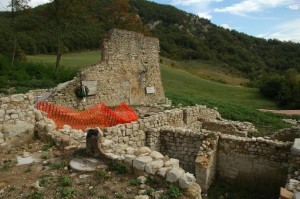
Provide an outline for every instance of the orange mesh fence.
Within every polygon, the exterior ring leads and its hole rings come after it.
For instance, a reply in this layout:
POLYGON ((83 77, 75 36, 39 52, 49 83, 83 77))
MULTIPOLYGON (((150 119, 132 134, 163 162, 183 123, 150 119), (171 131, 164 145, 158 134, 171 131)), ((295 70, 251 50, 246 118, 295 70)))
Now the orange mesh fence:
POLYGON ((41 101, 37 102, 37 109, 48 113, 48 118, 52 119, 56 123, 57 129, 61 129, 64 125, 68 125, 75 129, 80 129, 84 130, 87 128, 104 127, 108 127, 113 126, 119 124, 127 123, 138 120, 138 116, 133 109, 124 103, 123 102, 119 105, 113 110, 108 107, 104 104, 100 103, 97 105, 83 111, 79 111, 71 109, 48 103, 41 101))

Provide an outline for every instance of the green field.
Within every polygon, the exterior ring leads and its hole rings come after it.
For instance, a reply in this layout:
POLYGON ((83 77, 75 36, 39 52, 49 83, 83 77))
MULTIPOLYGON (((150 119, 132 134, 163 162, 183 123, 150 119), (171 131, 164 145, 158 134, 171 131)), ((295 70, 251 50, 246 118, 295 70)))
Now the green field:
POLYGON ((211 81, 232 85, 245 85, 250 82, 249 81, 248 79, 242 76, 240 72, 233 68, 231 68, 227 65, 220 63, 208 61, 198 60, 194 60, 176 61, 161 57, 161 63, 170 67, 177 69, 181 69, 189 73, 199 77, 203 79, 211 80, 211 81))
MULTIPOLYGON (((100 62, 101 58, 101 54, 99 49, 98 51, 89 51, 77 53, 73 53, 63 54, 61 61, 61 65, 64 67, 74 67, 79 68, 89 66, 96 63, 100 62)), ((27 56, 28 60, 33 62, 50 64, 54 66, 55 65, 56 57, 55 55, 37 55, 35 56, 27 56)))
MULTIPOLYGON (((269 113, 263 113, 256 110, 257 108, 273 109, 277 108, 276 104, 272 101, 265 98, 259 93, 258 89, 227 85, 203 79, 189 73, 183 70, 173 68, 162 64, 161 67, 161 73, 163 85, 167 97, 172 100, 175 106, 179 104, 188 105, 202 104, 211 107, 217 107, 222 116, 227 119, 252 122, 260 131, 259 135, 268 135, 281 128, 290 126, 282 122, 281 118, 288 117, 269 113)), ((99 62, 100 58, 100 53, 97 51, 89 51, 91 52, 74 53, 63 55, 62 60, 62 64, 66 67, 84 67, 99 62)), ((55 62, 55 55, 38 55, 36 56, 30 56, 28 60, 35 62, 40 62, 54 64, 55 62)))
POLYGON ((238 86, 233 86, 205 80, 181 70, 170 68, 171 67, 162 66, 161 69, 162 75, 162 79, 165 91, 171 93, 178 95, 184 96, 187 98, 194 98, 211 99, 224 102, 237 104, 238 105, 245 105, 250 106, 254 108, 259 108, 276 109, 276 104, 262 96, 257 89, 253 88, 249 88, 238 86))

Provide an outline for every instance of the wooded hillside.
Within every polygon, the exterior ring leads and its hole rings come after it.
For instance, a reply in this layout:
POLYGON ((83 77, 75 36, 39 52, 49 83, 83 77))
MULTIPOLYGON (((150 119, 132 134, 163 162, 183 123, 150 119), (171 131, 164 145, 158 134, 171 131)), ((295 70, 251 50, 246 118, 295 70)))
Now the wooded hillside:
MULTIPOLYGON (((26 55, 43 54, 56 54, 60 57, 63 53, 100 48, 100 43, 106 32, 113 28, 119 28, 142 32, 148 35, 156 36, 160 39, 161 55, 174 60, 204 60, 208 62, 215 63, 239 72, 244 77, 251 80, 249 86, 259 87, 262 81, 271 74, 282 75, 291 68, 295 73, 300 72, 300 43, 284 42, 273 39, 269 40, 258 38, 214 25, 208 20, 180 10, 172 6, 159 4, 144 0, 59 0, 52 0, 52 2, 32 9, 21 10, 16 12, 14 26, 12 24, 12 12, 0 12, 0 53, 10 57, 13 53, 14 39, 13 34, 15 30, 17 40, 16 45, 16 58, 20 60, 26 60, 26 55)), ((291 84, 288 92, 292 92, 299 87, 299 82, 296 77, 295 83, 291 84)), ((285 83, 281 83, 280 87, 287 87, 285 83)), ((274 98, 278 98, 278 92, 274 98)))

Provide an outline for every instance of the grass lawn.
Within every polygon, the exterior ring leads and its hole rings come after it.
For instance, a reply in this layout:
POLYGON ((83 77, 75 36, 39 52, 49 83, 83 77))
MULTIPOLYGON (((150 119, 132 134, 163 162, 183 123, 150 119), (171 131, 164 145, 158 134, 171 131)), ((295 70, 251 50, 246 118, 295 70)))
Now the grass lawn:
MULTIPOLYGON (((101 59, 101 55, 100 50, 96 50, 98 51, 89 51, 77 53, 73 53, 63 54, 61 60, 61 65, 65 67, 73 67, 80 68, 92 65, 93 64, 100 62, 101 59)), ((56 57, 56 55, 37 55, 33 56, 27 56, 28 60, 33 62, 40 63, 44 63, 51 64, 55 65, 56 57)))
POLYGON ((189 99, 198 98, 207 99, 211 99, 216 100, 222 102, 228 102, 233 103, 239 105, 246 105, 255 108, 260 108, 275 109, 277 108, 276 104, 272 101, 267 99, 261 95, 257 89, 238 86, 233 86, 205 80, 179 69, 175 69, 162 65, 161 70, 162 74, 162 78, 163 84, 165 91, 178 95, 182 95, 189 99))
POLYGON ((232 85, 245 85, 250 81, 244 77, 240 74, 240 72, 233 68, 231 68, 227 65, 220 63, 216 63, 218 62, 213 63, 208 61, 198 60, 194 60, 176 61, 161 57, 161 63, 168 66, 173 67, 171 68, 181 69, 189 73, 204 79, 210 80, 216 82, 232 85))
POLYGON ((257 89, 235 86, 231 86, 210 81, 202 79, 187 72, 162 65, 161 67, 162 79, 163 84, 167 97, 172 100, 175 105, 179 103, 185 106, 199 104, 206 105, 212 108, 217 107, 223 118, 240 121, 247 121, 253 123, 260 132, 255 136, 261 136, 273 134, 277 129, 285 128, 291 126, 280 120, 283 118, 300 118, 296 116, 292 117, 276 114, 259 112, 257 109, 263 107, 270 109, 276 109, 277 107, 275 103, 262 96, 257 89))

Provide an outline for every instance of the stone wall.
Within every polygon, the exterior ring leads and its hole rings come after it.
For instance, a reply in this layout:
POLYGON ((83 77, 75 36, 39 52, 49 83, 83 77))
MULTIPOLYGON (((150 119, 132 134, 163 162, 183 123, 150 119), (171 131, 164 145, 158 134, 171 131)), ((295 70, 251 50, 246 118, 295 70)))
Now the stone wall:
POLYGON ((291 128, 288 128, 282 129, 273 134, 272 137, 273 139, 281 141, 286 141, 293 142, 296 138, 300 138, 300 127, 295 126, 291 128))
POLYGON ((194 166, 195 168, 195 160, 200 149, 200 147, 204 139, 204 135, 200 133, 196 133, 190 130, 183 128, 164 127, 160 131, 160 142, 159 151, 163 154, 180 160, 181 166, 186 170, 190 172, 195 173, 194 166))
POLYGON ((82 70, 75 81, 70 82, 61 90, 53 93, 51 97, 47 100, 49 101, 62 106, 76 108, 80 110, 84 109, 102 102, 110 106, 118 105, 122 101, 130 105, 141 105, 139 104, 149 105, 159 103, 165 103, 166 100, 160 77, 159 58, 159 40, 156 38, 143 36, 143 34, 124 30, 113 29, 107 38, 103 40, 102 49, 102 59, 101 63, 89 67, 82 70), (97 81, 96 94, 88 97, 85 102, 75 96, 74 89, 80 85, 80 81, 97 81), (146 94, 146 89, 151 87, 154 93, 146 94))
POLYGON ((217 160, 217 172, 220 177, 229 181, 234 181, 240 177, 247 178, 252 178, 255 176, 263 175, 262 176, 268 172, 272 175, 276 176, 280 169, 286 170, 288 166, 288 160, 292 157, 290 152, 292 143, 288 142, 279 142, 265 139, 261 137, 255 138, 246 138, 234 136, 230 135, 220 134, 218 149, 217 160))
MULTIPOLYGON (((146 146, 172 158, 176 158, 180 160, 180 166, 190 172, 195 174, 197 181, 206 192, 216 176, 231 181, 247 176, 254 176, 253 174, 269 173, 271 175, 277 175, 278 169, 286 169, 291 155, 290 154, 291 143, 274 141, 261 138, 253 138, 241 137, 245 131, 247 135, 249 131, 253 131, 253 124, 225 120, 221 118, 217 111, 213 109, 209 109, 204 106, 196 106, 163 111, 141 118, 134 122, 106 128, 102 128, 105 139, 114 144, 113 151, 107 151, 111 153, 123 154, 141 147, 146 146), (213 129, 213 132, 204 128, 213 129), (215 128, 209 128, 208 124, 215 128)), ((47 118, 47 114, 34 109, 34 98, 32 94, 22 94, 0 98, 1 107, 0 114, 0 143, 2 147, 15 146, 15 142, 26 142, 26 137, 32 138, 35 131, 39 137, 54 140, 57 144, 65 149, 76 148, 81 148, 85 146, 85 133, 71 128, 67 126, 59 130, 55 130, 55 125, 53 121, 47 118)))
POLYGON ((35 126, 35 119, 34 108, 33 103, 34 99, 33 95, 29 94, 17 94, 9 96, 0 98, 0 148, 3 147, 10 148, 10 147, 25 143, 33 138, 35 126))

